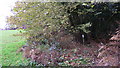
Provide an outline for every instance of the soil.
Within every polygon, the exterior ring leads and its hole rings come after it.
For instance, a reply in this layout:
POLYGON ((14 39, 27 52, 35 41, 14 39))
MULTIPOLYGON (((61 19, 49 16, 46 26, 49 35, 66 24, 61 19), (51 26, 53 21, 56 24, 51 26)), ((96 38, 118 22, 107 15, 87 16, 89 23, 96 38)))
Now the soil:
MULTIPOLYGON (((49 51, 51 50, 45 52, 41 52, 41 51, 35 49, 30 51, 29 53, 31 53, 30 56, 32 59, 33 60, 34 60, 39 63, 42 63, 45 64, 46 66, 50 59, 52 61, 50 62, 57 64, 56 62, 60 62, 64 61, 63 62, 67 60, 77 59, 79 56, 80 54, 83 58, 87 58, 89 59, 88 64, 84 64, 90 66, 119 66, 120 60, 119 61, 120 57, 120 51, 119 53, 120 49, 120 27, 116 30, 117 34, 112 36, 109 40, 103 39, 98 39, 94 40, 90 39, 86 42, 82 42, 82 43, 76 41, 72 35, 67 35, 66 33, 66 36, 63 32, 59 33, 61 37, 56 40, 60 43, 60 48, 64 49, 62 50, 66 49, 66 51, 62 53, 60 52, 61 50, 60 51, 56 50, 55 49, 53 45, 53 50, 49 51), (61 58, 59 57, 64 57, 64 60, 60 60, 58 61, 57 59, 61 58), (75 54, 74 56, 72 55, 75 54)), ((71 64, 72 66, 76 66, 81 65, 83 64, 73 63, 68 63, 71 64)), ((52 46, 51 47, 52 49, 52 46)))
MULTIPOLYGON (((89 40, 89 44, 84 44, 83 46, 83 43, 81 43, 74 41, 72 36, 68 35, 70 36, 67 35, 60 38, 62 39, 59 39, 59 42, 61 42, 61 45, 63 49, 72 50, 72 49, 76 49, 76 52, 74 52, 75 54, 80 55, 84 58, 89 58, 90 62, 91 63, 87 65, 98 66, 116 66, 120 65, 118 64, 120 60, 119 61, 120 56, 118 55, 120 55, 119 50, 120 42, 117 40, 111 40, 99 39, 100 42, 96 42, 95 40, 89 40)), ((118 39, 120 39, 119 37, 118 39)))

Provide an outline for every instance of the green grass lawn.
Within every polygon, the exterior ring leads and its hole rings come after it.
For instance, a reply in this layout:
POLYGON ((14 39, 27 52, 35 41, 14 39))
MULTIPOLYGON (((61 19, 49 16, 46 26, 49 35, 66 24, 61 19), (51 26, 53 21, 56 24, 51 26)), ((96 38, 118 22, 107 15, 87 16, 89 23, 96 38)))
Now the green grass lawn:
POLYGON ((18 66, 19 64, 23 64, 27 63, 27 60, 23 58, 22 57, 22 53, 16 54, 17 49, 18 49, 23 45, 25 44, 25 39, 21 36, 12 36, 18 33, 20 32, 17 30, 0 30, 0 61, 1 63, 0 64, 2 64, 2 66, 18 66))

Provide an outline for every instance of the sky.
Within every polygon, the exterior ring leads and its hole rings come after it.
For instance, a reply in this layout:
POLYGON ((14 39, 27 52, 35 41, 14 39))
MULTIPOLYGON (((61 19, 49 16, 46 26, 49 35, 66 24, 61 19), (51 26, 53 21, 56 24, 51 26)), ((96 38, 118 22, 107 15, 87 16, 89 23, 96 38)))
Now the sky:
POLYGON ((0 28, 4 29, 6 24, 6 17, 12 15, 12 14, 11 10, 13 6, 14 6, 16 1, 19 1, 17 0, 1 0, 0 3, 0 28))

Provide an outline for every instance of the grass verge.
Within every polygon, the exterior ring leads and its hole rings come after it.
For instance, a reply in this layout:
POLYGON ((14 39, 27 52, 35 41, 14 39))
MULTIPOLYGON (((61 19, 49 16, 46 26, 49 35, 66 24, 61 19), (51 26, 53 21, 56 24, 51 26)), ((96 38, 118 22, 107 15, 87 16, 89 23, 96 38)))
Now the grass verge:
POLYGON ((0 64, 2 64, 2 66, 19 66, 20 64, 24 64, 28 62, 26 59, 22 58, 22 53, 16 54, 17 49, 18 49, 23 45, 25 44, 25 39, 21 36, 13 36, 13 34, 17 34, 20 32, 17 30, 1 30, 0 33, 0 61, 1 63, 0 64))

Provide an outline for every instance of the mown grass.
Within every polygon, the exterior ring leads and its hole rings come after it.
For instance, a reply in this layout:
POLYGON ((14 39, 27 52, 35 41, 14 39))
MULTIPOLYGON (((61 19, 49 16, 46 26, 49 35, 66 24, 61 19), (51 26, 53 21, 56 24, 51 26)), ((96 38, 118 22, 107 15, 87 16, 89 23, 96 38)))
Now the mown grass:
POLYGON ((17 34, 20 32, 17 30, 0 30, 0 61, 1 63, 0 64, 2 64, 2 66, 17 66, 23 63, 23 64, 27 62, 27 60, 23 58, 22 59, 22 54, 20 53, 17 54, 16 52, 21 46, 25 44, 25 39, 21 36, 14 36, 12 35, 17 34))

